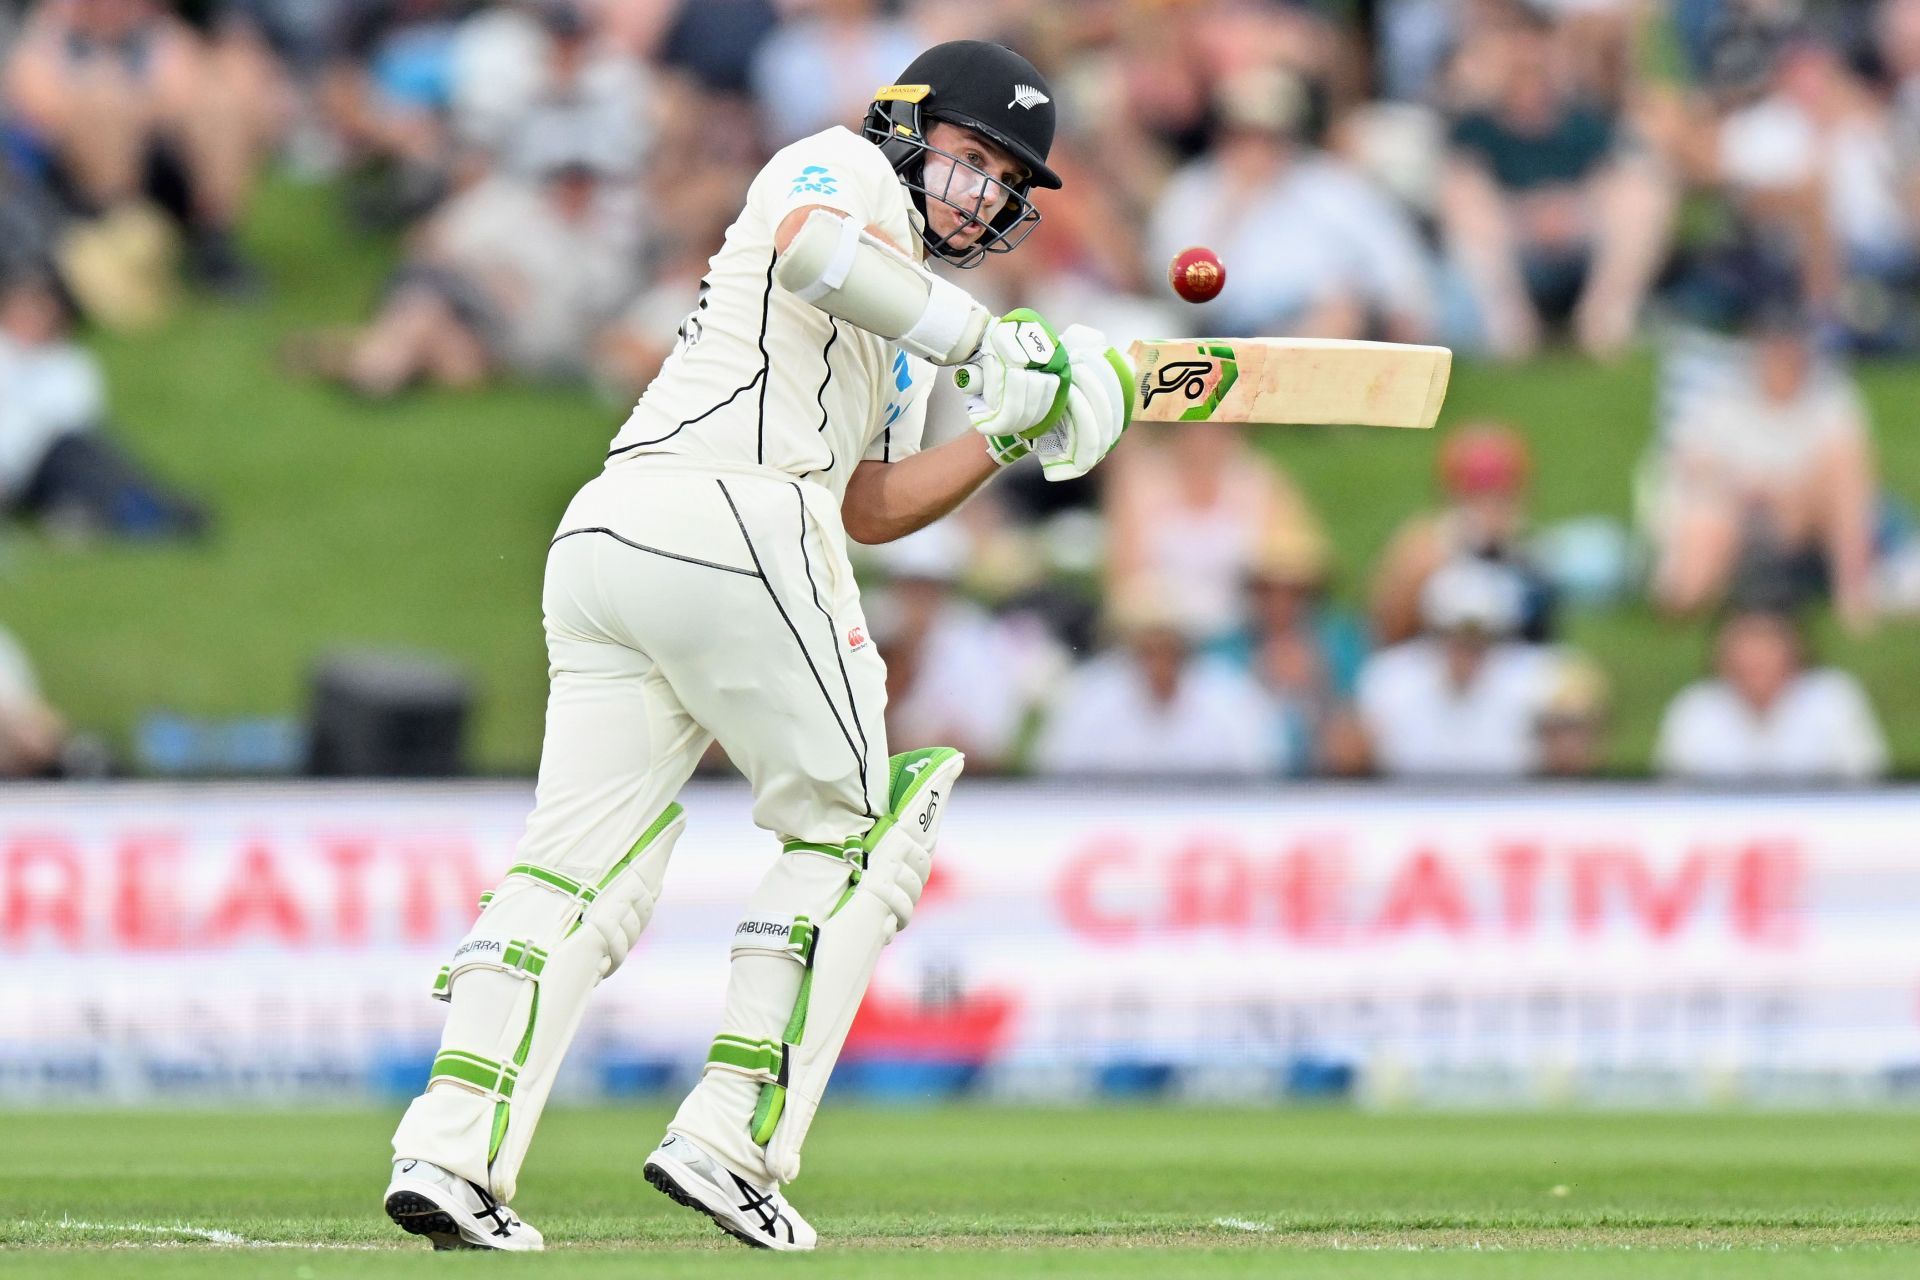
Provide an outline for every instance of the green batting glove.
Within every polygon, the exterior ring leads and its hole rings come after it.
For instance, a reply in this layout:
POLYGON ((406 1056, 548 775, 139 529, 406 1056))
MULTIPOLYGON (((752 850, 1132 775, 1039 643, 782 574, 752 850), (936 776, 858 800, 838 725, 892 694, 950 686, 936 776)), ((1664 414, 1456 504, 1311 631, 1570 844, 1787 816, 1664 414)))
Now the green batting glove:
POLYGON ((1030 440, 1052 428, 1066 410, 1072 377, 1068 354, 1055 330, 1035 312, 1018 308, 990 325, 974 358, 954 370, 954 386, 965 394, 968 417, 975 430, 988 438, 993 456, 1004 465, 1026 454, 1030 440))

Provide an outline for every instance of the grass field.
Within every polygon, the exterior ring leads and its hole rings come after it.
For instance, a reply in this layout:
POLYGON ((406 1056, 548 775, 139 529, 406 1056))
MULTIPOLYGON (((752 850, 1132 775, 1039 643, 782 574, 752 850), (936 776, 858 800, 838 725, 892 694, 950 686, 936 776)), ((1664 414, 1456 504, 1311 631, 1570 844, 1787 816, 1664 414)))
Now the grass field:
MULTIPOLYGON (((1920 1274, 1920 1115, 1409 1115, 1297 1110, 833 1110, 820 1124, 794 1199, 822 1231, 823 1250, 810 1258, 776 1257, 749 1252, 641 1183, 638 1165, 667 1118, 664 1110, 558 1110, 549 1117, 516 1205, 550 1240, 542 1258, 452 1255, 431 1259, 431 1275, 705 1277, 799 1270, 838 1277, 921 1275, 1409 1277, 1904 1277, 1920 1274)), ((70 1278, 114 1275, 321 1278, 428 1274, 424 1246, 392 1229, 377 1209, 391 1115, 376 1113, 87 1113, 0 1115, 0 1274, 70 1278)))
MULTIPOLYGON (((331 190, 276 183, 263 192, 247 236, 273 283, 268 302, 248 309, 197 301, 157 336, 98 338, 124 435, 166 475, 211 500, 220 529, 206 548, 64 547, 26 533, 0 542, 0 623, 17 632, 38 662, 48 694, 75 719, 124 748, 141 713, 158 708, 207 715, 298 713, 312 659, 337 644, 372 644, 438 651, 466 667, 479 694, 472 756, 483 772, 530 772, 536 759, 545 686, 537 590, 545 543, 570 492, 595 469, 625 410, 571 389, 517 388, 462 395, 420 395, 377 407, 279 373, 274 354, 285 336, 303 329, 356 322, 369 313, 394 249, 349 235, 331 190)), ((1538 517, 1629 513, 1629 478, 1651 429, 1652 359, 1642 355, 1615 369, 1557 355, 1521 370, 1461 365, 1442 425, 1488 415, 1511 419, 1534 441, 1538 517)), ((1274 433, 1268 443, 1299 479, 1335 538, 1340 593, 1355 599, 1395 524, 1430 501, 1435 434, 1331 430, 1274 433)), ((1704 665, 1704 631, 1628 609, 1573 618, 1570 638, 1596 656, 1614 680, 1617 714, 1610 756, 1617 769, 1645 769, 1661 708, 1704 665)), ((1821 632, 1827 653, 1867 681, 1904 773, 1920 771, 1920 627, 1908 621, 1862 641, 1821 632)), ((1920 505, 1920 366, 1869 367, 1863 375, 1890 487, 1920 505)))

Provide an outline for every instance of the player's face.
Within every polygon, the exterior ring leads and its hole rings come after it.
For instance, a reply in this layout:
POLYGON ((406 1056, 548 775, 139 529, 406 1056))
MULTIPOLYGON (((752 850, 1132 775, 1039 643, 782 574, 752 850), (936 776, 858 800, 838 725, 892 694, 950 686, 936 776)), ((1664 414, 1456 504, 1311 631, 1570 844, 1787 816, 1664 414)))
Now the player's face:
POLYGON ((986 233, 991 223, 1007 206, 1015 187, 1025 179, 1025 170, 1012 156, 975 132, 946 122, 936 122, 926 133, 930 150, 924 161, 923 185, 934 198, 927 202, 927 215, 933 231, 955 249, 968 249, 986 233))

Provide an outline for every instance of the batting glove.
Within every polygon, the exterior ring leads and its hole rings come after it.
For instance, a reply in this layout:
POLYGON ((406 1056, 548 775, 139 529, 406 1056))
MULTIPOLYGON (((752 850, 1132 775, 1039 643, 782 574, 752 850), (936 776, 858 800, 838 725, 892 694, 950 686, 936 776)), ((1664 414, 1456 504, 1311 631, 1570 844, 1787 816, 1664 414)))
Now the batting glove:
POLYGON ((1070 371, 1066 409, 1056 424, 1032 437, 1031 448, 1040 456, 1046 481, 1060 481, 1082 477, 1109 454, 1131 422, 1135 376, 1129 364, 1098 329, 1076 324, 1061 334, 1061 344, 1067 353, 1070 371))
POLYGON ((987 438, 990 453, 1002 466, 1024 456, 1031 448, 1031 439, 1053 427, 1067 410, 1071 379, 1068 354, 1052 327, 1033 310, 1015 309, 989 326, 978 352, 954 371, 954 385, 966 395, 966 411, 973 428, 987 438))

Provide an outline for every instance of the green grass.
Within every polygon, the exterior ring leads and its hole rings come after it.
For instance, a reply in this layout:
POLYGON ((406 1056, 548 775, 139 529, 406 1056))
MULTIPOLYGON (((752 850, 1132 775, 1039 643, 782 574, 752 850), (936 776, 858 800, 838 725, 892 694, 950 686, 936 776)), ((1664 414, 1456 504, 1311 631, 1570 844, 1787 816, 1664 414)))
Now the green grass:
MULTIPOLYGON (((515 388, 468 395, 422 395, 371 407, 322 386, 285 379, 274 356, 286 334, 367 316, 394 251, 348 234, 331 191, 276 182, 263 191, 248 239, 273 280, 270 301, 254 309, 195 302, 159 336, 98 338, 125 436, 164 473, 211 500, 221 520, 214 543, 203 548, 58 547, 27 533, 0 545, 0 622, 18 633, 38 662, 49 695, 75 720, 124 747, 139 715, 156 707, 202 714, 273 714, 300 710, 311 660, 334 645, 368 644, 429 649, 462 663, 478 689, 473 759, 484 772, 530 772, 537 758, 545 681, 537 596, 545 542, 570 492, 594 470, 623 413, 573 389, 515 388)), ((1644 355, 1614 369, 1560 356, 1517 370, 1463 365, 1457 372, 1446 421, 1495 416, 1515 421, 1535 443, 1539 517, 1628 513, 1630 474, 1650 429, 1652 361, 1644 355)), ((1336 538, 1342 594, 1355 599, 1394 526, 1431 500, 1433 434, 1333 430, 1275 433, 1271 447, 1297 475, 1336 538)), ((1629 610, 1573 618, 1570 634, 1610 671, 1618 709, 1611 759, 1621 769, 1645 768, 1661 708, 1703 666, 1703 631, 1629 610)), ((1821 632, 1828 655, 1865 678, 1905 772, 1920 772, 1920 628, 1900 622, 1863 641, 1821 632)), ((1890 485, 1920 504, 1920 435, 1909 428, 1920 393, 1920 366, 1873 367, 1864 374, 1890 485)))
POLYGON ((279 345, 291 332, 357 321, 372 310, 390 255, 348 236, 328 191, 281 185, 267 190, 251 231, 252 246, 272 272, 272 302, 257 310, 197 302, 158 336, 99 336, 118 417, 138 451, 184 487, 210 498, 220 524, 209 547, 60 546, 23 536, 1 560, 0 621, 16 631, 39 663, 48 695, 78 723, 105 731, 120 745, 142 711, 163 707, 202 714, 270 714, 304 708, 307 672, 318 653, 346 644, 410 647, 446 654, 471 673, 478 690, 475 758, 488 771, 529 770, 537 757, 545 684, 538 581, 547 540, 569 495, 594 468, 619 417, 576 390, 522 388, 367 405, 321 384, 287 380, 275 361, 279 345))
MULTIPOLYGON (((820 1123, 794 1198, 824 1237, 819 1255, 794 1261, 751 1254, 644 1186, 637 1169, 667 1113, 639 1110, 558 1110, 548 1118, 516 1206, 548 1235, 552 1251, 538 1259, 452 1257, 436 1260, 435 1274, 715 1276, 790 1265, 837 1276, 960 1275, 1614 1276, 1887 1276, 1920 1274, 1920 1115, 1406 1115, 1304 1110, 832 1110, 820 1123)), ((87 1113, 0 1116, 8 1157, 0 1174, 0 1274, 354 1277, 419 1274, 421 1245, 392 1229, 377 1209, 391 1115, 368 1113, 87 1113), (194 1231, 233 1232, 248 1244, 210 1244, 194 1231)))

